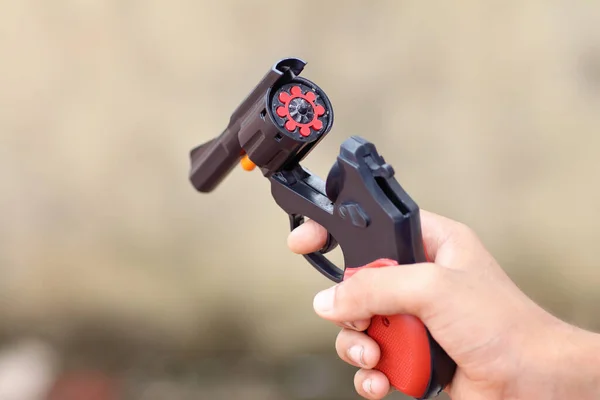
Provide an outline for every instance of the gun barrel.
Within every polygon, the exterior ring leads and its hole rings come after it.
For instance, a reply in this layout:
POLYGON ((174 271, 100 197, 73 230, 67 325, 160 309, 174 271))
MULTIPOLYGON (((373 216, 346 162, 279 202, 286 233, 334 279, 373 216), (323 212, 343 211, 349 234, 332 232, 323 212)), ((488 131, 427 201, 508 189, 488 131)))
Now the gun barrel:
POLYGON ((190 154, 191 160, 191 165, 190 180, 193 186, 200 192, 206 193, 212 191, 231 171, 240 160, 243 154, 242 150, 239 143, 237 132, 228 128, 217 138, 209 141, 193 149, 190 154))

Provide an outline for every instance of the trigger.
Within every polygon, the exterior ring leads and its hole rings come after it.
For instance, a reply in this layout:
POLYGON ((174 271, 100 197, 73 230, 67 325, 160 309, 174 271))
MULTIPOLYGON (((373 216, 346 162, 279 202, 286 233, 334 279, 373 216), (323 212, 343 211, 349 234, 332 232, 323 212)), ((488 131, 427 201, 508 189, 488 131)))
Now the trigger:
POLYGON ((338 246, 338 242, 335 239, 331 234, 328 234, 327 241, 323 248, 319 250, 320 253, 325 254, 333 250, 338 246))

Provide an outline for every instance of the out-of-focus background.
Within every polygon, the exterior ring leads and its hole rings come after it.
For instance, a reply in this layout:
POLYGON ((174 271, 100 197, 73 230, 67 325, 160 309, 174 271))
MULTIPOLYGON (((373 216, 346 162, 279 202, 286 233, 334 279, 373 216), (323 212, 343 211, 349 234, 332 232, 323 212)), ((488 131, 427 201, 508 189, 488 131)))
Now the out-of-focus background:
POLYGON ((269 400, 358 400, 351 381, 355 370, 338 360, 333 347, 337 328, 317 318, 312 311, 312 295, 331 284, 286 247, 288 220, 271 198, 267 181, 256 172, 248 174, 238 169, 212 195, 197 194, 188 182, 188 150, 222 132, 233 110, 276 60, 291 55, 309 61, 304 75, 325 89, 334 105, 336 124, 326 140, 306 159, 306 167, 325 177, 345 137, 358 134, 374 142, 397 172, 397 178, 422 207, 470 224, 522 289, 554 314, 588 329, 599 329, 600 272, 595 251, 600 232, 600 2, 585 0, 505 2, 335 1, 57 0, 13 0, 0 5, 0 400, 228 399, 269 400))

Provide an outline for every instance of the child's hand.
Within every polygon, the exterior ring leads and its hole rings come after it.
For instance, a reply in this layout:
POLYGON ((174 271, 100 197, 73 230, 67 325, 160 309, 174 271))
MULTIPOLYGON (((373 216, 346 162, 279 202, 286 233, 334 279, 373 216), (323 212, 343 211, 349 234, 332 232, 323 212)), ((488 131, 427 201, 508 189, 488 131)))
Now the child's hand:
MULTIPOLYGON (((454 400, 536 399, 600 399, 600 341, 596 335, 566 324, 548 313, 527 297, 509 278, 467 226, 421 210, 422 231, 430 263, 361 270, 350 279, 318 294, 314 300, 315 311, 323 318, 331 321, 343 328, 338 336, 335 347, 341 359, 359 368, 354 383, 359 394, 368 399, 381 399, 390 392, 388 379, 374 368, 378 363, 380 352, 378 345, 363 332, 374 315, 413 314, 423 321, 435 339, 457 363, 458 367, 454 380, 446 390, 454 400)), ((312 221, 308 221, 290 233, 288 244, 293 253, 304 254, 316 251, 324 246, 327 236, 325 229, 312 221)))

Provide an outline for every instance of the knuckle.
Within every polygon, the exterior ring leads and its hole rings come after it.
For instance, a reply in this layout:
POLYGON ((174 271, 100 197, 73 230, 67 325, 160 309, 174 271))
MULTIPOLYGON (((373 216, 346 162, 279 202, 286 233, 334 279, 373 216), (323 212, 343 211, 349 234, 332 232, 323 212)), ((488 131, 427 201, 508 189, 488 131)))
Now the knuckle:
POLYGON ((474 230, 469 226, 464 223, 460 222, 456 222, 453 230, 454 232, 455 239, 462 242, 469 243, 478 241, 478 236, 474 230))
POLYGON ((334 300, 336 310, 344 312, 345 311, 352 308, 354 306, 355 298, 356 296, 353 295, 354 289, 354 282, 357 276, 353 276, 350 280, 343 282, 337 286, 335 293, 334 300))
POLYGON ((346 307, 353 310, 360 310, 369 309, 371 304, 376 300, 375 292, 375 274, 376 270, 366 269, 361 269, 354 276, 345 283, 346 284, 343 290, 343 300, 346 307))
POLYGON ((376 278, 378 270, 372 269, 365 269, 356 274, 355 277, 358 278, 355 283, 357 286, 357 294, 355 297, 356 304, 354 305, 357 307, 361 306, 369 311, 373 309, 376 305, 377 299, 378 301, 376 278))
POLYGON ((456 222, 455 225, 454 230, 455 228, 456 232, 462 235, 468 236, 473 234, 473 232, 472 228, 468 225, 462 222, 456 222))
POLYGON ((356 273, 354 277, 354 281, 355 285, 361 289, 367 288, 370 285, 372 285, 373 277, 373 269, 363 269, 356 273))

